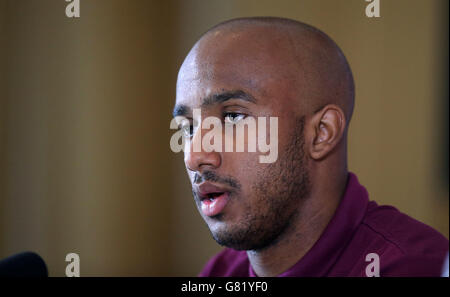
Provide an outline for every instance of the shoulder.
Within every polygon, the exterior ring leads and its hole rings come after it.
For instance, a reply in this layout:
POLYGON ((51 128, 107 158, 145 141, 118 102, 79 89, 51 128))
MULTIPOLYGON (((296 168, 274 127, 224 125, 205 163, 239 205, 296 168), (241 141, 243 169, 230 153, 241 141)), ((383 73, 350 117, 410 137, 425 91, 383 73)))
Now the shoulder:
POLYGON ((381 269, 380 272, 381 276, 439 276, 449 247, 448 239, 434 229, 427 225, 414 219, 391 206, 379 206, 374 202, 370 202, 366 215, 362 222, 361 227, 367 234, 371 234, 371 239, 366 243, 379 252, 380 264, 381 269))
POLYGON ((367 212, 362 224, 398 248, 401 253, 406 254, 426 254, 431 255, 442 252, 448 251, 448 240, 440 233, 431 227, 399 211, 395 208, 391 206, 379 206, 372 202, 369 205, 367 212))
POLYGON ((249 263, 247 255, 245 251, 238 251, 228 248, 226 248, 211 258, 207 263, 199 275, 201 277, 213 277, 230 276, 241 277, 248 276, 249 268, 249 263))

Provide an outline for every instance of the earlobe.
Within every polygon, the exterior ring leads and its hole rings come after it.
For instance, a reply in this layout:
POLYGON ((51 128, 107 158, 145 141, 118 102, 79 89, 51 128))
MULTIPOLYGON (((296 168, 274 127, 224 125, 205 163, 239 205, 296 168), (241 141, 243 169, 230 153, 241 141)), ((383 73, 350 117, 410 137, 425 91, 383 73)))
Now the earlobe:
POLYGON ((343 112, 337 105, 327 105, 315 114, 312 119, 312 123, 315 127, 314 129, 315 133, 311 147, 310 155, 313 159, 318 160, 323 158, 330 154, 340 141, 344 133, 345 127, 345 117, 343 112))

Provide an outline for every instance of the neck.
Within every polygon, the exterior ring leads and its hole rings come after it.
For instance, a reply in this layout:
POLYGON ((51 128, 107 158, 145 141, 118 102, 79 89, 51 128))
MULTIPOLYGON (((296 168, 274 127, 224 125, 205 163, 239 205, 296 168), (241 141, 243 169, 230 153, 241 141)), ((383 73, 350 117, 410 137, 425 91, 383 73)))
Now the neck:
POLYGON ((264 277, 277 276, 290 268, 300 260, 311 248, 321 235, 333 216, 345 191, 347 177, 347 173, 341 181, 337 181, 335 186, 324 186, 312 188, 310 195, 304 198, 299 205, 296 213, 287 227, 271 245, 259 250, 253 250, 247 251, 248 257, 254 271, 258 276, 264 277))

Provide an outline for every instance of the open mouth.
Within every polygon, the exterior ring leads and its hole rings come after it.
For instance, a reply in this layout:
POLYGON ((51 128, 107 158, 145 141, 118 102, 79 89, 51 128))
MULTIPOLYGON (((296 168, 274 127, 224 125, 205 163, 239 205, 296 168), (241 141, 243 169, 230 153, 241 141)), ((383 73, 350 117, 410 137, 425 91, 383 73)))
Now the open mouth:
POLYGON ((201 212, 206 216, 211 217, 223 212, 229 200, 230 193, 226 187, 209 182, 205 182, 195 187, 201 202, 201 212))
POLYGON ((229 198, 229 193, 227 192, 213 192, 215 193, 210 193, 204 194, 201 200, 201 210, 203 214, 210 217, 215 216, 223 211, 228 202, 229 198))
POLYGON ((210 193, 206 195, 206 196, 202 198, 202 202, 207 203, 211 203, 216 199, 224 194, 226 192, 217 192, 215 193, 210 193))

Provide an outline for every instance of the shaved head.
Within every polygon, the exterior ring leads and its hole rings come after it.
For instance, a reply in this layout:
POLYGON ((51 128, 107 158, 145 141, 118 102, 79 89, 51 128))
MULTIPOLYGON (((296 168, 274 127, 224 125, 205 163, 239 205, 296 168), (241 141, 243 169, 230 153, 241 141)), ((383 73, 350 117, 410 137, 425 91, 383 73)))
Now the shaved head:
POLYGON ((261 80, 277 80, 285 85, 288 93, 289 106, 299 115, 316 111, 328 104, 333 103, 341 107, 349 124, 354 104, 354 85, 352 73, 344 55, 334 41, 321 31, 309 25, 293 20, 274 17, 254 17, 234 19, 218 24, 206 32, 194 46, 184 62, 180 72, 180 76, 187 75, 183 70, 194 65, 202 66, 203 75, 212 79, 218 75, 235 75, 238 71, 257 73, 257 78, 253 75, 245 75, 244 79, 248 85, 256 84, 261 80), (232 70, 228 73, 224 73, 222 66, 227 66, 232 70), (235 64, 229 64, 229 56, 235 57, 235 64), (220 73, 216 70, 221 67, 220 73))

